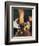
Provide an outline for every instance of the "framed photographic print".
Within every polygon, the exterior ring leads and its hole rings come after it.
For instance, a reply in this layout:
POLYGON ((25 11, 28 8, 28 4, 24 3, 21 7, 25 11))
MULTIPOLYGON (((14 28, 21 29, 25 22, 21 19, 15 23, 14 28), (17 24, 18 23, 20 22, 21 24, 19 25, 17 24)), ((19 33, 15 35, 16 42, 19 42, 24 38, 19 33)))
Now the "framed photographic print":
POLYGON ((38 42, 38 4, 37 3, 33 3, 19 2, 13 2, 9 1, 11 2, 8 1, 6 2, 5 3, 5 44, 9 45, 10 44, 17 44, 30 43, 34 43, 38 42))

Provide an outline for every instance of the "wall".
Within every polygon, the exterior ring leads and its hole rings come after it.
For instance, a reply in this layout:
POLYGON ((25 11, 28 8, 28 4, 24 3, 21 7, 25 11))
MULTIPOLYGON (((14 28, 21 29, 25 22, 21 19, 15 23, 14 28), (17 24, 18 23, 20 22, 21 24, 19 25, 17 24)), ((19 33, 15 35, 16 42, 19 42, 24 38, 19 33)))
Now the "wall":
MULTIPOLYGON (((5 33, 4 33, 4 15, 5 15, 5 10, 4 9, 5 8, 4 3, 6 0, 0 0, 0 46, 5 46, 4 41, 5 40, 4 35, 5 33)), ((18 44, 18 45, 16 45, 16 46, 39 46, 39 43, 32 43, 32 44, 21 44, 20 45, 18 44)), ((39 1, 38 0, 13 0, 13 1, 20 1, 20 2, 34 2, 34 3, 38 3, 39 1)), ((9 1, 9 0, 8 1, 9 1)), ((15 45, 14 46, 15 46, 15 45)))

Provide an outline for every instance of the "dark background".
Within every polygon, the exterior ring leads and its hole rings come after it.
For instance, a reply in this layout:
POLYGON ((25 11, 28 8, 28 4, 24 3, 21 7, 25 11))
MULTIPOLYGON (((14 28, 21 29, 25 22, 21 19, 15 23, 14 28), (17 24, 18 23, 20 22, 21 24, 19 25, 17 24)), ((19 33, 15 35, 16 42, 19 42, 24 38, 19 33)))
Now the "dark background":
MULTIPOLYGON (((17 17, 18 19, 19 14, 18 13, 18 9, 20 8, 15 7, 13 8, 12 6, 12 16, 14 17, 14 21, 17 17)), ((24 9, 24 13, 26 15, 24 15, 26 19, 28 16, 32 16, 32 9, 30 8, 22 8, 24 9)))

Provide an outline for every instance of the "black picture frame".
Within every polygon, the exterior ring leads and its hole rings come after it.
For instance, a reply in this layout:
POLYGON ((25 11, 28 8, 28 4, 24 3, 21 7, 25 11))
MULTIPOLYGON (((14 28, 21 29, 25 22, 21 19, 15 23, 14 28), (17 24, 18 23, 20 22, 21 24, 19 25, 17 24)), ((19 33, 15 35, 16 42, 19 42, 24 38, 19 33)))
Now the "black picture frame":
POLYGON ((24 2, 16 2, 10 1, 6 1, 5 4, 5 44, 8 45, 15 44, 19 44, 32 43, 37 43, 38 41, 38 3, 34 3, 24 2), (9 20, 10 22, 9 17, 10 17, 9 14, 9 6, 14 4, 17 4, 28 5, 36 6, 36 40, 27 41, 23 41, 22 43, 22 41, 18 42, 9 42, 10 38, 9 40, 9 20))

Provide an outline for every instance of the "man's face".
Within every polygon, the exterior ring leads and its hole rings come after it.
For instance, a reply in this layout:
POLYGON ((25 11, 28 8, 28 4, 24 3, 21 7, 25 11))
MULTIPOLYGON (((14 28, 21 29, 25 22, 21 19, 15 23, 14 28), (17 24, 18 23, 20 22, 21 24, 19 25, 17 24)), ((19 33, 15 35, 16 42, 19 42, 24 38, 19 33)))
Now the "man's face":
POLYGON ((32 21, 32 17, 30 15, 29 17, 29 21, 32 21))
POLYGON ((24 17, 24 10, 23 9, 19 9, 19 13, 20 17, 24 17))

